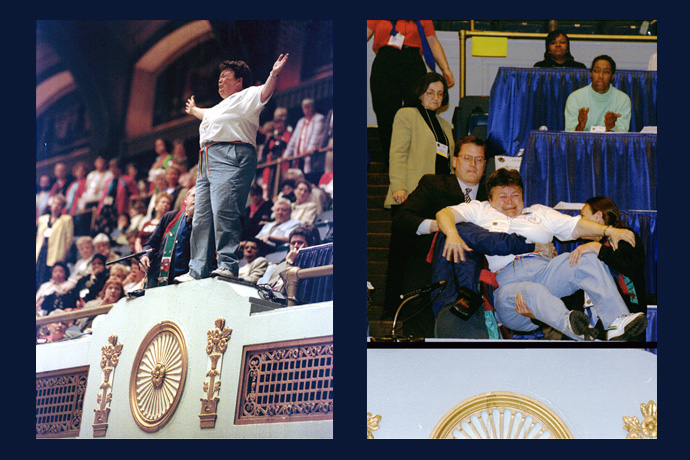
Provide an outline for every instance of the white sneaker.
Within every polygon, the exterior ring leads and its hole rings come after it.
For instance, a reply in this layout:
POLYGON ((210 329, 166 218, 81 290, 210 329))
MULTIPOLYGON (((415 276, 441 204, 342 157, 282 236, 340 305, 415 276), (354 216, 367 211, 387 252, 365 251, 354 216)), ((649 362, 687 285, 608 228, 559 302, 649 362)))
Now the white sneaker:
POLYGON ((607 330, 607 340, 612 341, 628 341, 632 338, 642 333, 646 330, 647 323, 647 319, 644 313, 639 312, 620 316, 613 321, 607 330))
POLYGON ((174 278, 174 281, 178 283, 182 283, 197 280, 188 273, 185 273, 174 278))
POLYGON ((211 276, 218 276, 226 278, 235 279, 238 277, 229 269, 221 267, 219 267, 211 272, 211 276))

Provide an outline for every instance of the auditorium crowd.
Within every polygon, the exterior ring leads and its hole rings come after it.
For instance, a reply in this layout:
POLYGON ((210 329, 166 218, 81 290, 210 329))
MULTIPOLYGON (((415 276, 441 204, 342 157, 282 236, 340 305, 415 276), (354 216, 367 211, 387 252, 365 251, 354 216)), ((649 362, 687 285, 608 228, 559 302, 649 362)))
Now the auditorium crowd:
MULTIPOLYGON (((147 277, 147 269, 139 260, 162 222, 166 224, 176 215, 191 215, 194 204, 194 191, 199 171, 196 153, 187 152, 182 139, 157 138, 153 147, 155 155, 145 161, 145 168, 103 151, 90 163, 78 160, 69 171, 65 161, 54 164, 53 173, 39 176, 36 195, 36 317, 49 315, 56 311, 65 311, 111 304, 128 295, 140 295, 143 289, 159 285, 147 277)), ((279 273, 295 261, 300 248, 333 241, 333 110, 321 114, 312 98, 302 100, 302 116, 292 121, 285 107, 277 107, 259 129, 256 141, 257 169, 241 219, 242 236, 237 255, 240 260, 238 280, 276 291, 284 290, 279 273)), ((75 322, 37 329, 37 342, 44 343, 89 332, 93 318, 84 318, 75 322)))

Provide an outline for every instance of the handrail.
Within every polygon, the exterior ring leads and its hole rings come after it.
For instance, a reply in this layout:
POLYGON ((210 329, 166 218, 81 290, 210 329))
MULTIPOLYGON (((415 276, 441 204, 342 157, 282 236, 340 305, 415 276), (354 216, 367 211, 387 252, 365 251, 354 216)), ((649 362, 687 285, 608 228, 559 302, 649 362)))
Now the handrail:
POLYGON ((327 265, 307 268, 291 267, 281 274, 286 285, 288 301, 288 306, 293 306, 297 303, 294 301, 297 291, 297 285, 300 280, 305 279, 333 275, 333 264, 327 265))
MULTIPOLYGON (((459 86, 460 96, 461 100, 466 94, 466 39, 473 36, 494 37, 520 38, 525 39, 539 39, 544 40, 549 33, 505 32, 469 30, 462 29, 458 31, 459 37, 460 55, 459 53, 461 83, 459 86)), ((593 41, 597 40, 604 41, 636 41, 653 42, 657 41, 657 36, 635 35, 611 35, 589 34, 568 34, 568 40, 574 40, 593 41)))
POLYGON ((45 325, 63 321, 70 321, 81 318, 95 316, 108 313, 115 304, 110 304, 97 307, 74 310, 36 318, 36 326, 39 327, 45 325))

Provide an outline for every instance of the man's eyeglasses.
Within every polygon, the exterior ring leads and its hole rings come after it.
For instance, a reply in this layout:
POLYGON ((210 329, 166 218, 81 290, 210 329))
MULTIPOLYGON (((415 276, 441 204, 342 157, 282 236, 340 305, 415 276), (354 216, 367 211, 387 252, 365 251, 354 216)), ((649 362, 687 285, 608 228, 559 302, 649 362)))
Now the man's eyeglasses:
POLYGON ((473 161, 478 165, 482 164, 486 161, 485 158, 475 157, 464 155, 459 155, 458 158, 462 159, 467 162, 471 162, 473 161))

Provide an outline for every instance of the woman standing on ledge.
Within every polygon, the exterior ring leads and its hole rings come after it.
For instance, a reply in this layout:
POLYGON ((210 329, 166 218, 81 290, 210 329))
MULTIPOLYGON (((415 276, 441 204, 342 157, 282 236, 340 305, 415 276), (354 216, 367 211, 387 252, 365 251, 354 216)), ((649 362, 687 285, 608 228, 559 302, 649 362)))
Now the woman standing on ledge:
POLYGON ((219 67, 218 91, 223 100, 213 108, 198 108, 192 95, 186 104, 186 112, 200 120, 200 153, 196 186, 196 202, 190 248, 191 252, 189 272, 176 278, 179 283, 215 275, 231 278, 238 277, 239 259, 236 253, 239 246, 242 230, 240 218, 246 205, 249 189, 255 174, 257 165, 256 142, 260 113, 274 92, 279 75, 287 61, 289 54, 281 54, 275 63, 265 84, 253 87, 249 68, 244 61, 224 61, 219 67), (209 272, 217 253, 217 269, 209 272))

